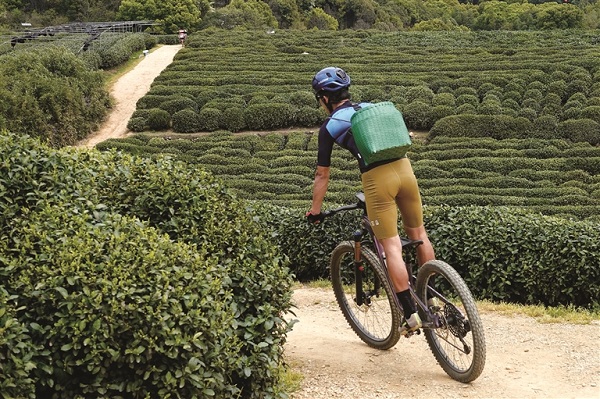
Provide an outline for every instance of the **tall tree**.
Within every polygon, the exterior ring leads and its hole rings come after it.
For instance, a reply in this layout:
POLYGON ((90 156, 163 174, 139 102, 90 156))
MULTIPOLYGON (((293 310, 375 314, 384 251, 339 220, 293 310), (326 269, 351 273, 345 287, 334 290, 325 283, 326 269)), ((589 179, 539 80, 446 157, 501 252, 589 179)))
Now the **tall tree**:
POLYGON ((338 21, 330 15, 326 13, 323 9, 319 8, 313 8, 310 12, 306 22, 307 28, 311 29, 315 28, 321 30, 338 30, 338 21))
POLYGON ((283 29, 296 28, 303 26, 301 15, 296 0, 268 0, 267 2, 279 24, 279 28, 283 29))
MULTIPOLYGON (((197 29, 201 20, 201 16, 202 12, 198 6, 199 2, 195 0, 123 0, 119 8, 117 16, 118 20, 153 20, 160 25, 155 30, 161 33, 174 33, 180 29, 185 29, 192 30, 197 29)), ((206 0, 201 3, 204 9, 208 11, 208 5, 203 5, 206 0)))

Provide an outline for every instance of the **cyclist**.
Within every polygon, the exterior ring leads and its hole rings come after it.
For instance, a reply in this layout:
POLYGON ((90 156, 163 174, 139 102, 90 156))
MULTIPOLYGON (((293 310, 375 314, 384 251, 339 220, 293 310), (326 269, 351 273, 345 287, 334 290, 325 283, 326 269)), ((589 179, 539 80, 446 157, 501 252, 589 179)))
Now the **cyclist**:
MULTIPOLYGON (((400 303, 403 307, 405 318, 399 330, 404 335, 421 327, 421 321, 409 291, 408 275, 402 255, 402 247, 397 227, 398 209, 400 210, 404 229, 408 237, 414 240, 422 240, 423 244, 417 248, 417 257, 420 265, 435 258, 434 251, 423 224, 422 204, 417 182, 409 160, 405 157, 376 162, 366 166, 350 132, 350 118, 356 110, 349 91, 351 80, 349 75, 341 68, 327 67, 318 72, 313 78, 312 85, 318 103, 328 112, 329 116, 320 128, 318 139, 318 151, 317 164, 313 187, 312 205, 306 216, 311 223, 317 224, 324 220, 320 210, 327 191, 330 174, 330 162, 334 143, 350 151, 358 161, 368 214, 375 235, 384 248, 388 269, 400 303)), ((363 107, 370 104, 362 102, 363 107)))

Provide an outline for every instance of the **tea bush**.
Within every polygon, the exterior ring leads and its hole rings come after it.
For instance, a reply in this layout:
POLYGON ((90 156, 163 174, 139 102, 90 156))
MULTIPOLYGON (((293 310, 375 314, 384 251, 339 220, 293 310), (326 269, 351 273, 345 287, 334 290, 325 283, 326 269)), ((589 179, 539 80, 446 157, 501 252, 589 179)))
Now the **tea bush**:
POLYGON ((36 366, 32 359, 38 348, 33 345, 30 337, 27 333, 27 328, 17 318, 17 313, 15 308, 9 301, 11 295, 0 285, 0 392, 6 397, 25 398, 36 399, 35 390, 35 384, 30 375, 30 371, 36 366))
POLYGON ((166 101, 162 102, 158 107, 166 111, 171 115, 173 115, 177 112, 186 109, 190 109, 196 112, 199 110, 197 103, 193 100, 189 98, 183 97, 176 98, 166 101))
POLYGON ((276 398, 279 388, 277 368, 282 364, 282 347, 288 327, 281 317, 289 308, 291 279, 283 257, 247 212, 245 203, 232 197, 220 182, 206 172, 165 158, 149 159, 113 152, 53 151, 32 141, 12 135, 0 135, 0 232, 4 238, 0 244, 0 287, 12 294, 15 308, 25 307, 18 315, 33 343, 44 349, 32 357, 36 368, 30 373, 40 397, 116 396, 144 396, 276 398))
POLYGON ((228 107, 222 111, 223 128, 228 130, 232 132, 238 132, 244 130, 246 127, 246 123, 244 119, 244 112, 242 108, 238 107, 228 107))
MULTIPOLYGON (((570 304, 590 308, 599 306, 598 299, 600 292, 600 271, 597 267, 600 255, 598 240, 600 232, 597 222, 578 222, 533 214, 509 208, 467 207, 444 207, 425 207, 425 222, 437 256, 453 265, 465 279, 476 297, 489 300, 554 306, 570 304)), ((328 277, 329 254, 339 241, 348 239, 359 223, 359 212, 342 213, 318 226, 309 225, 304 219, 302 210, 264 205, 253 207, 263 225, 274 230, 274 237, 283 252, 287 254, 292 264, 292 270, 301 281, 328 277), (277 223, 271 221, 275 216, 277 223)))
POLYGON ((199 129, 203 131, 217 131, 220 127, 222 113, 219 109, 207 107, 203 107, 199 113, 199 129))
POLYGON ((110 103, 108 93, 104 87, 100 72, 90 70, 81 59, 65 48, 57 47, 46 47, 2 56, 0 67, 0 129, 5 128, 20 134, 33 134, 54 146, 71 145, 84 138, 94 130, 105 115, 110 103))
POLYGON ((288 104, 282 104, 263 102, 265 103, 254 103, 251 101, 244 112, 244 119, 249 130, 265 130, 277 128, 288 125, 291 120, 292 120, 293 110, 292 106, 288 104))
POLYGON ((133 117, 128 121, 127 125, 127 129, 131 130, 133 132, 141 132, 145 131, 148 127, 146 118, 142 117, 133 117))
POLYGON ((11 271, 3 286, 11 290, 14 306, 27 307, 18 317, 29 326, 32 342, 45 348, 34 356, 36 389, 36 397, 74 397, 90 395, 115 396, 151 395, 183 397, 198 397, 212 393, 225 397, 241 392, 228 379, 229 372, 237 366, 234 358, 241 344, 234 336, 228 336, 234 317, 230 295, 223 287, 221 274, 216 259, 197 253, 187 245, 174 243, 167 237, 145 226, 138 220, 106 212, 99 208, 83 209, 60 203, 46 206, 10 223, 12 231, 10 240, 2 245, 1 253, 9 260, 6 266, 11 271))
POLYGON ((170 128, 171 124, 171 115, 167 111, 157 108, 152 108, 149 113, 147 122, 150 130, 158 131, 163 130, 170 128))
POLYGON ((193 109, 187 108, 188 109, 183 109, 173 114, 172 119, 172 127, 175 132, 183 133, 187 133, 199 131, 201 124, 199 115, 193 109))
POLYGON ((147 39, 149 35, 143 34, 111 34, 117 37, 115 41, 111 46, 94 46, 94 50, 100 55, 101 61, 100 67, 103 69, 108 69, 113 68, 129 60, 133 53, 146 49, 152 40, 151 38, 147 39))

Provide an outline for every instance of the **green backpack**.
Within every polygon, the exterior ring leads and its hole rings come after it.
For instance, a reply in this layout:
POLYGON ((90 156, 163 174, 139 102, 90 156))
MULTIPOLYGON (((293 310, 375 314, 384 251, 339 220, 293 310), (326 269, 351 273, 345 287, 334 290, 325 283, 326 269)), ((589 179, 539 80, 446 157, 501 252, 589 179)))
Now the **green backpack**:
POLYGON ((379 161, 404 157, 411 145, 411 139, 403 117, 400 111, 396 109, 393 103, 388 101, 369 105, 359 109, 351 116, 351 128, 353 137, 360 152, 364 160, 367 165, 379 161))

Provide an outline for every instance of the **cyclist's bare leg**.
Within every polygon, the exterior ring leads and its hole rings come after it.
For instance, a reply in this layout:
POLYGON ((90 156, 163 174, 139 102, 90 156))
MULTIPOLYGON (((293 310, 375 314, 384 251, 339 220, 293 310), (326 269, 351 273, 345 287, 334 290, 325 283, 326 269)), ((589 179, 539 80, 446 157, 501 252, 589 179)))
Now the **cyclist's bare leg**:
POLYGON ((404 226, 404 230, 408 237, 412 240, 419 240, 423 241, 423 244, 419 245, 416 250, 417 254, 417 259, 419 266, 431 260, 435 260, 435 255, 433 247, 429 239, 425 229, 424 224, 420 226, 415 228, 404 226))
POLYGON ((406 291, 409 287, 408 280, 408 275, 402 255, 402 246, 401 241, 398 235, 390 238, 382 239, 380 241, 384 249, 389 273, 396 292, 406 291))

